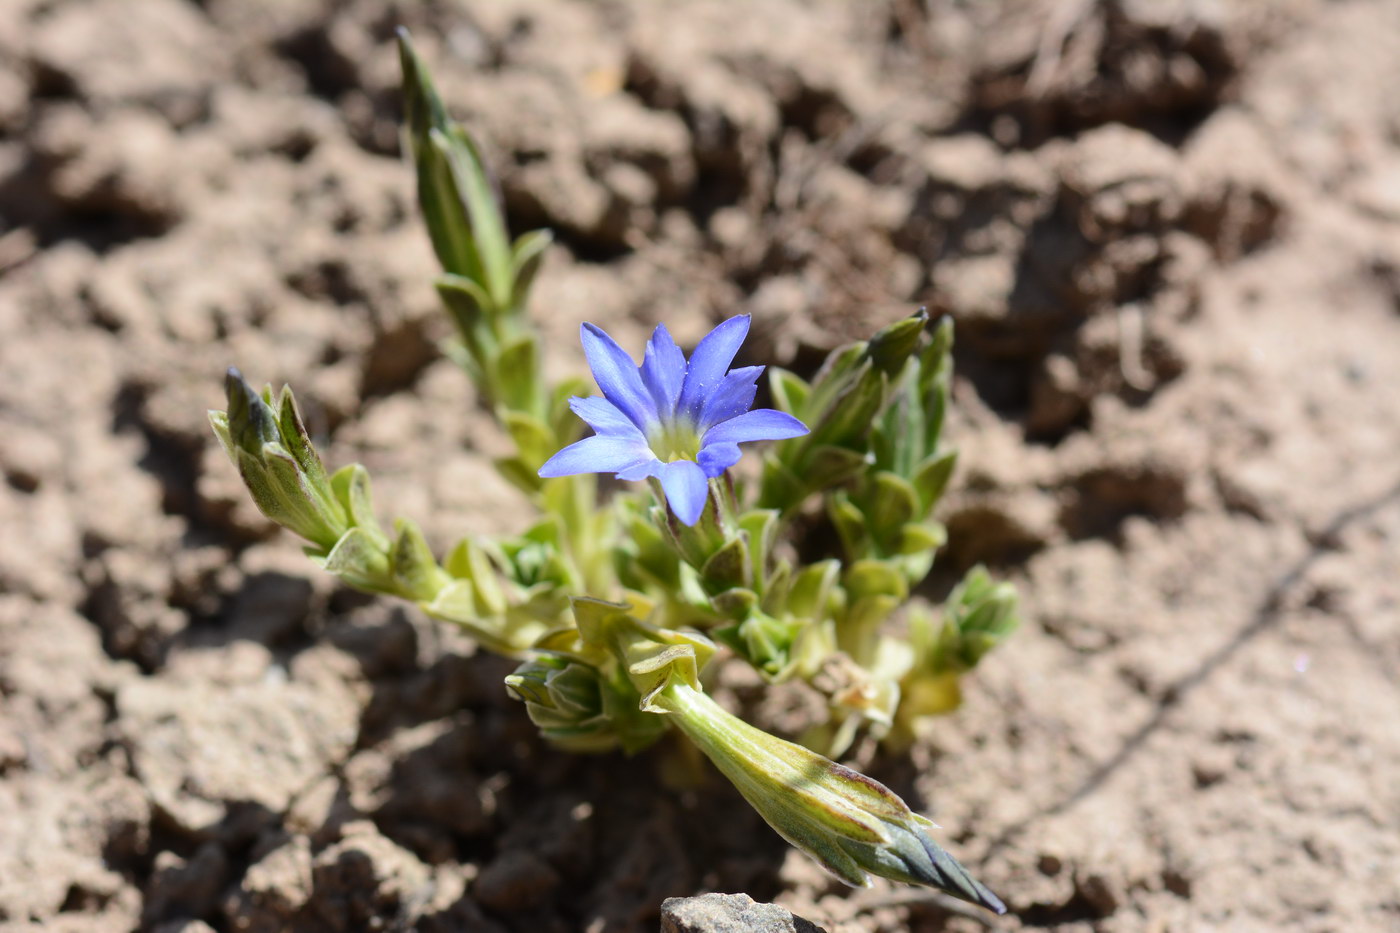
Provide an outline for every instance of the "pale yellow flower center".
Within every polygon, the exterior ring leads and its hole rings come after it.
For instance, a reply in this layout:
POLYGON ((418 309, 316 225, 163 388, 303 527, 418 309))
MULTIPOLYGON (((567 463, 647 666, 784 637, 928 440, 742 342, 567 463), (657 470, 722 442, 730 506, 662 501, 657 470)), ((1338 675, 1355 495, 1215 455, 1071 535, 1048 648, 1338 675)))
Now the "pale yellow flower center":
POLYGON ((653 453, 664 462, 673 462, 677 460, 696 460, 700 449, 700 436, 688 419, 678 418, 674 420, 667 420, 658 425, 648 436, 648 443, 653 453))

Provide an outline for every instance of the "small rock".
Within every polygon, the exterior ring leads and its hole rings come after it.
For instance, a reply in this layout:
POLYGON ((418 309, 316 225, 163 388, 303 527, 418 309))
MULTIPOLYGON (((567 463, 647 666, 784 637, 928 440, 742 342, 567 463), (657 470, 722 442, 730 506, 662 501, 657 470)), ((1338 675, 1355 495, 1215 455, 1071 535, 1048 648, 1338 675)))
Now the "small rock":
POLYGON ((669 898, 662 903, 661 933, 825 933, 824 929, 776 905, 757 903, 747 895, 709 894, 690 898, 669 898))

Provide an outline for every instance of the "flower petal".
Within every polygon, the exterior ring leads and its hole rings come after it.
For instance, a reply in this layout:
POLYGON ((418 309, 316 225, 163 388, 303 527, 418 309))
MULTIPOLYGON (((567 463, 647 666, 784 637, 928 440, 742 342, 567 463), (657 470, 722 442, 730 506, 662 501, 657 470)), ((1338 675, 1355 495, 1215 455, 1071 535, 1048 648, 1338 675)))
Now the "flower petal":
POLYGON ((616 478, 625 481, 640 481, 659 474, 664 465, 659 459, 653 456, 648 460, 642 461, 617 472, 616 478))
POLYGON ((702 437, 702 448, 712 444, 785 439, 808 434, 808 429, 801 421, 789 414, 771 409, 758 409, 744 413, 710 428, 702 437))
POLYGON ((650 393, 661 418, 666 419, 674 415, 686 372, 686 360, 684 354, 674 341, 664 325, 659 323, 647 345, 641 370, 642 381, 650 393))
POLYGON ((570 409, 601 435, 634 437, 638 439, 645 439, 638 427, 612 403, 601 397, 572 397, 569 401, 570 409))
POLYGON ((586 323, 581 326, 581 340, 593 375, 604 396, 612 403, 644 433, 656 419, 656 409, 649 393, 643 384, 637 367, 632 359, 610 336, 594 325, 586 323))
POLYGON ((702 434, 711 426, 731 419, 751 409, 757 390, 756 383, 765 366, 752 366, 735 369, 724 376, 718 388, 704 400, 698 422, 698 429, 702 434))
POLYGON ((690 460, 679 460, 665 464, 660 471, 660 480, 671 509, 684 524, 693 525, 698 521, 704 509, 708 494, 707 480, 699 464, 690 460))
POLYGON ((741 457, 740 449, 736 443, 713 443, 701 448, 696 459, 707 477, 714 478, 719 476, 736 463, 741 457))
POLYGON ((678 405, 678 412, 697 420, 705 398, 717 389, 749 330, 750 320, 749 315, 739 315, 721 323, 702 339, 690 358, 678 405))
POLYGON ((651 451, 641 439, 600 434, 585 438, 562 449, 547 461, 539 470, 540 477, 549 478, 584 473, 617 472, 654 457, 651 451))

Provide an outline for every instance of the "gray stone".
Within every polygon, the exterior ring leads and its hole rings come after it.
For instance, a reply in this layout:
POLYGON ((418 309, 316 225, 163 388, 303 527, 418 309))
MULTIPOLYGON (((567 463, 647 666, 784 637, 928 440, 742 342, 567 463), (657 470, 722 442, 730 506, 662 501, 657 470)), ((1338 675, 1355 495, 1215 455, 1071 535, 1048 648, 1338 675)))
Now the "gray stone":
POLYGON ((661 933, 825 933, 824 929, 776 905, 758 903, 745 894, 708 894, 689 898, 670 898, 662 903, 661 933))

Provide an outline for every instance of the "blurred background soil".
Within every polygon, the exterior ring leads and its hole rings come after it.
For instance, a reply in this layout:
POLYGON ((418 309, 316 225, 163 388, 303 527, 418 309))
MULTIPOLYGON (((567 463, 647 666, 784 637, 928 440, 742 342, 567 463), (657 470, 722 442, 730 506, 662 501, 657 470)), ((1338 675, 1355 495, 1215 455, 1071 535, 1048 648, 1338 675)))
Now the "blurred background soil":
POLYGON ((486 142, 516 231, 547 224, 559 234, 534 298, 556 368, 579 371, 578 322, 596 320, 633 348, 663 319, 687 343, 725 315, 754 314, 748 359, 810 370, 826 350, 924 304, 958 321, 955 438, 965 453, 944 518, 952 535, 929 595, 979 560, 1018 582, 1028 624, 972 677, 964 710, 936 724, 907 758, 860 748, 859 761, 947 827, 938 838, 1009 903, 1006 930, 1400 930, 1400 4, 1379 0, 1247 2, 869 0, 861 3, 295 0, 3 0, 0 20, 0 929, 627 931, 654 929, 662 898, 716 889, 777 901, 834 931, 979 930, 980 924, 906 889, 843 890, 786 847, 720 782, 671 791, 659 771, 665 756, 575 758, 546 748, 499 682, 509 666, 410 610, 334 587, 254 511, 205 423, 230 362, 256 382, 292 382, 333 465, 361 459, 374 473, 382 511, 423 520, 434 543, 524 527, 527 506, 489 467, 505 443, 437 342, 448 334, 429 284, 435 269, 399 149, 395 26, 412 28, 452 107, 486 142))

